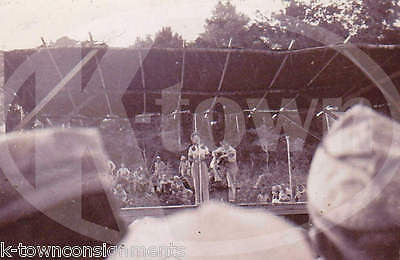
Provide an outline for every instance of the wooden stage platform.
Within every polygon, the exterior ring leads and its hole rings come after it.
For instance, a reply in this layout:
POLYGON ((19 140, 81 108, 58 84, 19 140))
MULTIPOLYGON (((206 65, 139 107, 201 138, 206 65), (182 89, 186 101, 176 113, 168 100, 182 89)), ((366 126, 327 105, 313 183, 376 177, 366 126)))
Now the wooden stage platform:
MULTIPOLYGON (((190 210, 198 207, 194 205, 177 205, 175 206, 137 207, 127 208, 121 208, 120 215, 126 223, 132 223, 134 220, 148 216, 155 217, 161 217, 175 213, 184 210, 190 210)), ((267 203, 244 203, 236 204, 236 206, 250 208, 256 208, 263 209, 276 215, 288 217, 291 219, 296 217, 296 215, 301 216, 308 215, 307 208, 307 203, 303 202, 298 203, 281 203, 277 204, 267 203)))

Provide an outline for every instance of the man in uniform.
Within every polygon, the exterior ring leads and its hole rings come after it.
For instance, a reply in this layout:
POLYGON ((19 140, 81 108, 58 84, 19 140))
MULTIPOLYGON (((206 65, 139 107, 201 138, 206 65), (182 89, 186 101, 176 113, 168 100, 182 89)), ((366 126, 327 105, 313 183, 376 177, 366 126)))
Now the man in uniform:
POLYGON ((152 166, 152 174, 150 178, 150 181, 152 186, 152 190, 156 193, 160 192, 160 188, 159 190, 160 184, 160 180, 162 176, 164 173, 166 166, 164 162, 162 161, 160 156, 158 154, 155 159, 154 163, 152 166))
POLYGON ((162 194, 166 195, 170 195, 171 191, 172 193, 171 186, 172 188, 172 183, 168 176, 165 174, 161 176, 160 182, 159 186, 160 184, 159 190, 160 190, 162 194))
POLYGON ((130 170, 126 167, 124 163, 121 163, 121 167, 120 168, 117 172, 117 183, 122 184, 122 185, 127 192, 130 193, 130 188, 131 190, 130 183, 130 174, 131 174, 130 170))
POLYGON ((281 202, 279 200, 279 196, 281 188, 281 186, 279 185, 273 185, 271 189, 272 200, 271 198, 271 200, 273 204, 281 202))
POLYGON ((116 166, 114 162, 111 160, 106 161, 108 162, 108 165, 110 173, 114 179, 115 177, 116 179, 116 174, 115 169, 116 171, 116 166))
POLYGON ((120 178, 129 179, 130 175, 130 170, 126 167, 124 163, 121 163, 121 167, 120 168, 117 172, 117 176, 120 178))
POLYGON ((220 166, 221 170, 225 172, 227 180, 229 192, 228 198, 229 202, 236 202, 236 193, 237 185, 236 180, 239 169, 238 169, 236 157, 236 150, 230 145, 226 141, 222 141, 220 147, 213 151, 213 156, 217 160, 216 164, 220 166))
POLYGON ((139 167, 136 172, 136 180, 137 184, 136 189, 138 192, 143 193, 147 192, 149 190, 148 187, 149 183, 147 179, 146 181, 146 176, 142 169, 142 167, 139 167))
POLYGON ((193 192, 190 190, 185 188, 185 187, 179 176, 175 176, 173 177, 172 190, 172 194, 173 194, 175 198, 178 202, 188 205, 186 204, 191 204, 191 200, 193 195, 193 192))
POLYGON ((179 170, 179 174, 186 188, 192 188, 193 186, 193 185, 190 174, 190 163, 183 154, 180 159, 179 170))
POLYGON ((296 191, 294 199, 297 202, 299 202, 303 200, 305 196, 305 192, 306 190, 303 184, 299 184, 297 185, 296 186, 296 191))
POLYGON ((161 177, 164 173, 166 169, 166 164, 162 161, 160 156, 158 155, 157 155, 155 160, 153 168, 154 172, 154 174, 158 176, 159 177, 161 177))
POLYGON ((116 184, 116 185, 112 190, 113 193, 115 197, 118 201, 120 206, 123 207, 127 205, 128 201, 128 196, 122 184, 116 184))

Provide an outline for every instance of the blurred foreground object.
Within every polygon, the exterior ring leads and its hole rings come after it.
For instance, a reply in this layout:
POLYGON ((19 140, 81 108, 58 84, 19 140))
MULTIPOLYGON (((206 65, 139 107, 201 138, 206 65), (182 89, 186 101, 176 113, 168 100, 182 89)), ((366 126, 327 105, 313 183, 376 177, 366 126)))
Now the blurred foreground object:
POLYGON ((117 243, 123 234, 123 226, 114 215, 115 210, 111 195, 112 179, 109 173, 108 159, 104 151, 100 136, 96 130, 88 129, 47 129, 45 130, 34 130, 26 132, 15 132, 0 136, 0 240, 9 245, 16 245, 20 242, 26 245, 39 245, 43 246, 52 245, 102 245, 104 241, 111 245, 117 243))
POLYGON ((264 211, 243 209, 225 204, 210 202, 203 205, 196 209, 184 211, 159 219, 150 217, 138 220, 129 226, 127 235, 121 243, 125 248, 116 251, 114 256, 110 257, 111 260, 128 259, 236 259, 313 259, 308 245, 302 230, 289 224, 283 220, 264 211))
POLYGON ((400 125, 396 122, 379 114, 368 107, 356 106, 343 115, 332 126, 317 150, 312 162, 308 182, 309 211, 315 228, 311 233, 311 238, 317 251, 327 259, 399 259, 400 232, 399 226, 400 220, 400 177, 399 173, 400 165, 400 125))

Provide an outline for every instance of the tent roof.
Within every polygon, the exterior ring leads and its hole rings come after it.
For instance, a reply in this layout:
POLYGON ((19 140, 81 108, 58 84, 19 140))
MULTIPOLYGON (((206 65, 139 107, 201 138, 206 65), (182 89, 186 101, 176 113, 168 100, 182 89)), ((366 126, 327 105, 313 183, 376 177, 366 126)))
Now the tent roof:
MULTIPOLYGON (((97 53, 47 106, 42 111, 48 114, 63 114, 68 113, 78 106, 79 113, 87 114, 104 115, 111 111, 122 116, 129 106, 133 114, 144 112, 143 96, 146 92, 146 111, 161 112, 158 103, 162 90, 179 84, 183 78, 182 97, 189 100, 189 110, 193 111, 202 100, 218 95, 233 99, 245 109, 248 109, 246 99, 266 97, 270 105, 277 108, 281 105, 281 98, 295 98, 299 108, 307 108, 312 98, 326 98, 363 96, 373 104, 387 103, 382 94, 358 66, 336 50, 342 48, 347 48, 347 45, 331 46, 289 51, 280 51, 233 49, 177 49, 163 48, 143 49, 97 48, 97 53), (222 81, 223 68, 226 70, 222 81)), ((31 79, 27 78, 21 88, 6 89, 11 94, 14 90, 17 95, 15 102, 23 103, 28 110, 34 106, 29 99, 41 100, 80 60, 92 50, 91 48, 43 48, 27 50, 17 50, 4 53, 5 78, 6 84, 25 61, 31 62, 35 78, 31 79)), ((400 84, 399 45, 369 45, 363 44, 357 46, 390 76, 397 89, 400 84)))

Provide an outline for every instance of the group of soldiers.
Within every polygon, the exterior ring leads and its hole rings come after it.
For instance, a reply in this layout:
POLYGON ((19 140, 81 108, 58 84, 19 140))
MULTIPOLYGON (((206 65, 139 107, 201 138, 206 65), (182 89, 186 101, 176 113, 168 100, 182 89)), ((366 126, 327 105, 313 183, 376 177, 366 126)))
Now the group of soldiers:
POLYGON ((295 190, 292 191, 291 187, 286 184, 276 184, 271 186, 270 183, 268 174, 261 174, 257 179, 256 183, 252 188, 257 191, 257 202, 270 202, 274 203, 291 202, 300 202, 305 200, 305 193, 306 189, 304 184, 298 184, 295 186, 295 190))
MULTIPOLYGON (((175 176, 171 177, 165 174, 161 174, 158 176, 154 173, 149 176, 142 166, 132 171, 122 163, 120 168, 117 171, 115 164, 110 160, 110 167, 115 183, 113 190, 114 194, 121 203, 122 206, 137 206, 137 202, 135 198, 141 197, 141 199, 146 198, 150 200, 151 198, 159 200, 160 204, 191 204, 193 193, 191 190, 186 188, 179 176, 175 176)), ((164 163, 158 158, 155 164, 161 167, 164 163)), ((166 169, 162 168, 156 171, 160 173, 166 169)))
POLYGON ((186 179, 181 175, 175 175, 171 176, 168 172, 167 164, 164 163, 159 155, 157 155, 152 168, 152 173, 150 178, 150 182, 152 187, 152 191, 162 197, 174 196, 175 200, 180 201, 184 204, 191 204, 193 196, 193 192, 190 187, 186 179))
POLYGON ((113 189, 113 192, 123 206, 129 205, 132 201, 130 194, 139 193, 139 192, 144 194, 149 191, 148 186, 148 182, 144 171, 142 167, 140 167, 133 171, 127 167, 123 162, 117 171, 115 164, 111 161, 109 161, 110 171, 112 175, 115 180, 115 185, 113 189))
POLYGON ((220 184, 221 186, 228 187, 228 200, 232 202, 236 201, 236 195, 237 185, 236 180, 238 169, 236 158, 236 150, 226 142, 222 141, 220 147, 210 152, 206 145, 201 144, 199 134, 195 133, 191 135, 192 144, 187 151, 187 156, 183 154, 180 158, 178 174, 171 173, 167 164, 161 159, 160 155, 156 156, 148 173, 141 166, 135 170, 131 170, 123 164, 117 171, 115 164, 110 161, 110 166, 111 172, 116 182, 113 192, 124 205, 134 205, 130 195, 139 193, 150 197, 156 194, 160 201, 167 201, 179 204, 193 204, 197 205, 209 200, 210 183, 220 184))
MULTIPOLYGON (((201 142, 200 137, 197 133, 193 133, 191 137, 192 142, 187 151, 187 155, 181 155, 180 159, 178 172, 171 171, 168 163, 164 162, 159 155, 156 156, 149 171, 144 170, 142 166, 133 171, 127 168, 123 163, 117 171, 114 164, 111 162, 110 169, 116 181, 114 192, 118 198, 126 204, 132 204, 129 197, 129 194, 139 193, 149 197, 156 195, 161 202, 167 202, 177 204, 193 204, 197 205, 209 200, 209 196, 211 187, 222 187, 222 189, 228 189, 228 202, 237 202, 237 192, 239 188, 237 180, 239 169, 237 164, 236 151, 230 144, 225 141, 221 142, 219 147, 210 152, 207 146, 201 142)), ((297 185, 294 192, 285 184, 273 185, 268 185, 270 176, 267 174, 261 174, 258 178, 253 188, 258 191, 257 197, 257 201, 262 202, 270 202, 275 203, 299 201, 304 197, 305 188, 301 185, 297 185)))

